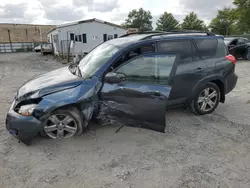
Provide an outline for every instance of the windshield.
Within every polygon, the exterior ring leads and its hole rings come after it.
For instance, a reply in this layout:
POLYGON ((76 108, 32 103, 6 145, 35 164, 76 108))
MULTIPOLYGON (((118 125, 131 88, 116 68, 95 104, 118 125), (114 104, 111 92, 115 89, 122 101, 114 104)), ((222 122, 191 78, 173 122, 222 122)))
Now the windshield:
POLYGON ((88 78, 94 75, 98 69, 102 67, 119 49, 115 46, 110 44, 104 43, 100 45, 93 50, 80 61, 79 66, 80 69, 83 77, 86 78, 88 78))

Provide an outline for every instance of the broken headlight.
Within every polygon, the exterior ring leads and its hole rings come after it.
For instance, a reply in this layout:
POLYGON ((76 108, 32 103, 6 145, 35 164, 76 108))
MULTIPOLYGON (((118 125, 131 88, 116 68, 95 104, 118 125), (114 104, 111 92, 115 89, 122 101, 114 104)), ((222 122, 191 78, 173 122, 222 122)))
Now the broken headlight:
POLYGON ((25 105, 20 106, 19 110, 18 108, 18 112, 20 115, 27 116, 31 116, 31 115, 36 107, 38 105, 36 104, 29 104, 25 105))

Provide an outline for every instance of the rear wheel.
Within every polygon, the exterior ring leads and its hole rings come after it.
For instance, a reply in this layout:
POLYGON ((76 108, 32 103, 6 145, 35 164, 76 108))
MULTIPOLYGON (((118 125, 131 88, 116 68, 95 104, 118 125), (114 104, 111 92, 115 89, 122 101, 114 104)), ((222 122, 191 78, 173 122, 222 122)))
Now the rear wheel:
POLYGON ((67 109, 58 109, 47 118, 44 123, 44 128, 42 134, 42 136, 46 136, 53 139, 61 139, 68 138, 72 137, 76 135, 80 135, 83 131, 83 120, 81 115, 79 111, 75 108, 69 108, 67 109))
POLYGON ((219 103, 220 99, 220 90, 218 86, 216 84, 212 83, 207 83, 207 84, 200 88, 198 92, 196 94, 194 99, 191 104, 192 111, 196 114, 201 115, 203 115, 211 113, 216 109, 219 103))

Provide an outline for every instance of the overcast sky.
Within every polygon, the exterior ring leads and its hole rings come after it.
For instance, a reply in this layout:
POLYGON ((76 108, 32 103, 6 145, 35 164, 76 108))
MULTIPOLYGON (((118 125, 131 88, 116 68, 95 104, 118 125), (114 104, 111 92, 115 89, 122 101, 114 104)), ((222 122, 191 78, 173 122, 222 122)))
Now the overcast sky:
POLYGON ((130 11, 141 7, 152 12, 153 17, 153 26, 159 17, 164 11, 171 12, 177 20, 182 20, 184 16, 192 11, 196 12, 200 18, 204 20, 208 23, 216 14, 217 10, 224 7, 228 7, 232 5, 233 0, 0 0, 0 23, 20 23, 43 24, 59 24, 84 19, 96 18, 119 24, 123 22, 130 11))

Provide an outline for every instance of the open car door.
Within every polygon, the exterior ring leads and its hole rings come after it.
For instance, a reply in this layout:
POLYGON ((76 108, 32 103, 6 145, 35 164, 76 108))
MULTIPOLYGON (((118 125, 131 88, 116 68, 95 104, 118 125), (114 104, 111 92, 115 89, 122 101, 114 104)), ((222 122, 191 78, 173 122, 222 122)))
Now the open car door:
POLYGON ((177 65, 179 61, 179 57, 175 54, 169 54, 151 53, 146 55, 138 56, 124 63, 106 75, 101 93, 102 101, 107 104, 107 115, 115 116, 123 120, 124 125, 131 126, 136 126, 155 130, 161 132, 165 132, 165 114, 167 101, 171 91, 171 86, 172 80, 175 74, 177 65))

